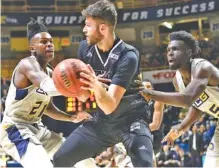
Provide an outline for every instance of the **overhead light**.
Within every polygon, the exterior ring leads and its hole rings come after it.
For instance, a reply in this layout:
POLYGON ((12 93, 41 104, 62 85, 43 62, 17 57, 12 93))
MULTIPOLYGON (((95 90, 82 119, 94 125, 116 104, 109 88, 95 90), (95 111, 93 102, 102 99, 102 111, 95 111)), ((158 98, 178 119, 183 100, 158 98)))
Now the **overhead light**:
POLYGON ((163 22, 162 25, 170 29, 174 28, 173 27, 173 23, 167 22, 163 22))
POLYGON ((122 1, 117 1, 116 4, 118 9, 123 9, 124 6, 122 1))
POLYGON ((208 38, 204 38, 205 41, 209 41, 209 39, 208 38))

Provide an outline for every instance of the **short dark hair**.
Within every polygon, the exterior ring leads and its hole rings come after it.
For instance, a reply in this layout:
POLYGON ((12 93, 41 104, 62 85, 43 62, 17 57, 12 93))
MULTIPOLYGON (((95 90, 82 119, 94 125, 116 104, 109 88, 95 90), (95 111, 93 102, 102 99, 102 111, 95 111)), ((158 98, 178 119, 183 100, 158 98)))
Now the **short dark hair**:
POLYGON ((192 49, 193 58, 198 56, 200 54, 201 50, 199 46, 199 44, 197 40, 192 36, 193 35, 185 31, 175 31, 177 32, 173 32, 169 34, 169 37, 170 41, 178 40, 183 41, 192 49))
POLYGON ((38 22, 33 18, 31 18, 31 19, 27 25, 27 37, 30 42, 30 40, 31 38, 38 33, 44 32, 48 32, 48 31, 45 25, 41 22, 40 23, 38 22))
POLYGON ((146 78, 145 80, 144 78, 142 82, 149 82, 151 85, 153 89, 154 87, 154 86, 153 82, 149 79, 146 78))
POLYGON ((96 18, 98 18, 105 21, 109 24, 115 27, 117 23, 117 15, 118 15, 115 7, 114 4, 106 0, 100 0, 95 3, 90 5, 85 9, 82 11, 82 15, 86 17, 86 16, 90 16, 96 18))

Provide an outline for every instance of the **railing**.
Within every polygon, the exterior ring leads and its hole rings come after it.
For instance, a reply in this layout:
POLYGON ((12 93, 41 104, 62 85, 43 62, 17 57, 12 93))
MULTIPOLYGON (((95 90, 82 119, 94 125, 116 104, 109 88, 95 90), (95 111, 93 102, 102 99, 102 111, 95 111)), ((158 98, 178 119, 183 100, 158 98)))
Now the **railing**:
POLYGON ((27 2, 27 0, 2 0, 1 4, 2 12, 26 12, 27 2))
POLYGON ((78 12, 85 8, 85 7, 89 4, 82 1, 84 0, 55 0, 55 4, 56 8, 55 12, 78 12))
MULTIPOLYGON (((36 6, 36 4, 32 5, 30 0, 2 0, 2 12, 8 13, 19 12, 41 12, 39 13, 46 12, 78 12, 85 8, 89 4, 94 2, 94 0, 51 0, 51 4, 50 5, 46 4, 47 5, 43 4, 43 1, 39 1, 39 2, 36 6)), ((114 2, 116 7, 119 9, 124 9, 141 8, 154 6, 158 6, 172 3, 170 4, 193 1, 191 0, 142 0, 115 0, 114 2)))

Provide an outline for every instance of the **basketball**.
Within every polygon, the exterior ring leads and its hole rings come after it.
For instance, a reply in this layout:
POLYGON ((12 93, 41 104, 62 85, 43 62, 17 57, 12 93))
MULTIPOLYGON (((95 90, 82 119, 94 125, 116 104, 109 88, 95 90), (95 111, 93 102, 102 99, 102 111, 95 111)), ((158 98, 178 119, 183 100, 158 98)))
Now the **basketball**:
POLYGON ((81 89, 81 86, 85 85, 79 80, 80 78, 80 74, 81 70, 85 69, 89 70, 86 64, 80 60, 78 59, 66 59, 58 64, 55 68, 52 75, 53 80, 55 85, 57 89, 63 96, 68 97, 75 97, 79 99, 81 101, 86 101, 87 99, 90 95, 90 91, 84 90, 81 89))

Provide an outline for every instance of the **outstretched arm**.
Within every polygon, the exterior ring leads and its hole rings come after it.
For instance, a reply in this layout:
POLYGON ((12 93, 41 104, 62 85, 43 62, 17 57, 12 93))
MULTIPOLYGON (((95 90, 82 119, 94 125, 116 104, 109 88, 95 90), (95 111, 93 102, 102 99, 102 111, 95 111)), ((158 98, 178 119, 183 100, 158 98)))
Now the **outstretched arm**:
POLYGON ((194 107, 190 107, 188 113, 184 119, 183 120, 181 124, 177 125, 172 127, 170 131, 164 138, 162 141, 163 142, 167 142, 169 144, 173 145, 175 140, 178 138, 186 131, 190 128, 192 124, 196 122, 200 117, 202 113, 202 112, 194 107))
POLYGON ((191 126, 193 124, 201 117, 202 113, 202 111, 201 111, 196 108, 192 106, 193 107, 190 107, 186 116, 183 120, 182 123, 181 123, 178 131, 182 131, 183 132, 188 130, 191 126))
MULTIPOLYGON (((61 95, 57 90, 52 79, 51 80, 50 76, 45 73, 42 69, 39 64, 34 57, 31 57, 24 59, 20 62, 17 70, 21 77, 28 79, 31 83, 40 88, 50 96, 56 96, 61 95)), ((21 87, 21 88, 24 87, 22 83, 26 83, 23 81, 17 80, 20 81, 15 84, 21 87)), ((15 81, 16 83, 16 80, 15 81)))
POLYGON ((163 103, 175 106, 182 107, 190 107, 194 102, 204 91, 209 81, 209 79, 212 73, 212 65, 209 63, 204 62, 200 62, 196 67, 193 73, 193 79, 186 88, 183 93, 178 93, 174 92, 174 93, 167 92, 163 92, 145 89, 142 92, 141 90, 141 94, 145 97, 147 97, 149 96, 150 98, 163 103))
POLYGON ((53 101, 51 101, 46 110, 44 113, 46 115, 56 120, 72 122, 77 123, 87 119, 91 118, 90 114, 87 114, 89 113, 83 111, 72 114, 74 115, 69 115, 58 109, 52 102, 53 101))

